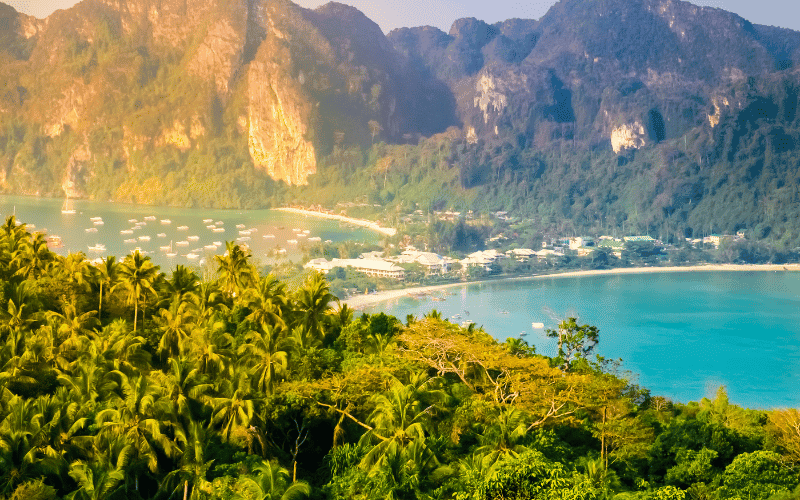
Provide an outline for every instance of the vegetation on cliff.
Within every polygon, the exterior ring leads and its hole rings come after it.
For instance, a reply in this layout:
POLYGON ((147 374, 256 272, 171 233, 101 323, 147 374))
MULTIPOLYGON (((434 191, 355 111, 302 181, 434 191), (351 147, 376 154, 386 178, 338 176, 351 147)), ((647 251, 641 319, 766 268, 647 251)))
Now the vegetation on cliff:
POLYGON ((40 234, 31 235, 11 217, 0 229, 0 279, 3 285, 0 331, 0 494, 8 498, 69 499, 158 498, 424 498, 486 499, 517 498, 564 499, 796 499, 800 440, 796 410, 753 411, 730 405, 722 388, 714 399, 683 405, 653 395, 629 381, 613 362, 589 359, 598 331, 569 319, 559 327, 560 358, 537 355, 534 346, 515 338, 499 343, 479 327, 462 328, 442 320, 434 310, 425 317, 400 320, 383 314, 358 316, 337 302, 321 275, 311 274, 301 283, 283 283, 253 267, 247 252, 230 242, 212 281, 203 281, 191 270, 178 265, 168 277, 139 253, 90 265, 81 253, 60 257, 49 252, 40 234))

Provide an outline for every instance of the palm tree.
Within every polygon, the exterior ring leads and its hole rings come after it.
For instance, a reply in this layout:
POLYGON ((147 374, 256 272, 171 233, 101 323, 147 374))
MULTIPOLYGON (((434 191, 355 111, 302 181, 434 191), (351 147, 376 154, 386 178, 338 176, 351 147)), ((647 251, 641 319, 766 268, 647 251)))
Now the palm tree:
POLYGON ((194 363, 189 362, 184 358, 170 358, 168 362, 168 373, 154 372, 162 391, 162 396, 159 400, 168 403, 172 421, 186 428, 193 420, 192 403, 201 404, 210 400, 206 395, 213 389, 213 384, 209 383, 205 376, 196 368, 194 363))
POLYGON ((69 476, 77 483, 78 489, 67 495, 65 500, 104 500, 110 498, 125 477, 124 468, 125 462, 114 464, 104 460, 88 462, 78 460, 70 464, 69 476))
POLYGON ((125 320, 117 319, 110 324, 103 328, 94 340, 92 347, 96 350, 95 355, 101 358, 114 370, 119 370, 128 375, 132 374, 139 370, 148 369, 150 365, 151 354, 145 349, 147 342, 143 337, 136 335, 129 331, 125 320))
POLYGON ((241 292, 251 284, 255 277, 255 273, 253 268, 249 261, 251 255, 249 250, 244 250, 234 242, 230 241, 226 243, 226 253, 222 256, 214 256, 218 266, 217 272, 222 289, 225 294, 232 297, 241 296, 241 292))
POLYGON ((254 467, 254 477, 250 475, 243 477, 238 483, 240 488, 246 493, 247 498, 252 498, 258 500, 293 500, 308 497, 311 492, 310 486, 302 481, 290 482, 288 470, 282 467, 275 462, 262 462, 254 467))
POLYGON ((128 292, 128 304, 134 304, 134 333, 137 329, 138 306, 141 300, 149 293, 156 297, 154 285, 159 275, 158 271, 159 267, 152 264, 149 257, 143 255, 137 250, 133 254, 126 256, 120 267, 119 273, 122 281, 117 285, 124 287, 128 292))
POLYGON ((230 441, 231 435, 235 433, 242 436, 249 427, 255 416, 255 402, 250 393, 246 379, 242 374, 234 373, 231 380, 223 380, 217 390, 223 395, 214 399, 211 425, 220 427, 225 442, 230 441))
POLYGON ((414 452, 427 463, 435 460, 435 456, 427 447, 425 443, 431 413, 435 408, 435 401, 444 399, 445 395, 442 391, 432 387, 438 382, 438 378, 429 378, 423 371, 412 376, 409 384, 404 384, 396 378, 389 390, 372 398, 375 408, 367 421, 374 427, 361 438, 366 442, 379 440, 363 458, 362 465, 368 469, 386 466, 391 458, 395 456, 414 442, 418 442, 419 449, 414 452))
POLYGON ((90 340, 96 335, 94 329, 99 326, 100 322, 96 317, 97 311, 90 311, 79 315, 74 304, 64 304, 63 309, 63 314, 51 311, 46 314, 49 318, 59 325, 57 331, 59 339, 63 339, 58 348, 63 354, 68 352, 77 354, 87 352, 83 347, 90 343, 90 340))
POLYGON ((183 500, 205 498, 199 493, 210 488, 211 484, 206 478, 207 473, 214 461, 204 461, 205 447, 208 442, 207 430, 195 420, 188 423, 187 432, 179 434, 178 438, 181 443, 182 451, 179 463, 180 467, 168 473, 162 484, 171 485, 177 478, 177 486, 173 489, 173 494, 183 488, 183 500), (190 496, 189 491, 190 482, 192 486, 190 496))
POLYGON ((53 255, 48 249, 45 236, 41 233, 36 233, 31 240, 25 240, 18 250, 12 254, 11 267, 16 269, 15 276, 20 276, 24 279, 37 279, 41 277, 48 265, 53 259, 53 255))
POLYGON ((200 284, 200 278, 194 271, 182 265, 177 265, 170 278, 163 283, 165 299, 171 302, 179 302, 189 301, 194 303, 198 299, 197 294, 200 284))
POLYGON ((163 431, 163 419, 156 413, 155 403, 162 389, 147 376, 128 377, 119 371, 111 373, 116 377, 121 395, 117 399, 113 407, 102 410, 96 415, 96 423, 99 427, 98 436, 105 438, 122 437, 133 447, 132 456, 136 461, 146 462, 150 472, 158 472, 158 450, 162 450, 167 457, 175 456, 176 446, 163 431))
POLYGON ((112 290, 116 286, 119 281, 120 264, 116 262, 116 256, 108 256, 101 260, 95 267, 96 278, 99 285, 99 295, 98 318, 102 320, 103 289, 112 290))
POLYGON ((60 265, 58 267, 60 276, 65 280, 71 295, 71 303, 76 306, 78 296, 87 290, 91 273, 90 265, 81 251, 77 253, 71 253, 66 257, 58 259, 60 265))
POLYGON ((186 342, 194 325, 194 312, 188 302, 183 302, 173 301, 169 309, 161 309, 160 316, 157 321, 163 332, 158 348, 160 353, 170 355, 177 355, 185 350, 186 342))
POLYGON ((278 347, 279 341, 276 329, 264 323, 259 329, 249 332, 244 339, 246 343, 240 346, 238 353, 241 357, 241 363, 248 368, 254 382, 256 390, 271 394, 276 381, 283 376, 288 366, 288 360, 287 353, 278 347))
POLYGON ((257 324, 266 323, 282 328, 286 327, 283 316, 288 303, 286 292, 286 285, 279 282, 273 274, 269 275, 259 280, 254 287, 248 288, 245 292, 244 299, 248 307, 252 312, 246 317, 257 324))
POLYGON ((338 298, 331 294, 329 285, 321 273, 314 273, 307 279, 302 287, 298 291, 296 295, 296 300, 299 316, 298 324, 301 325, 314 337, 322 340, 324 333, 323 323, 326 314, 334 302, 338 302, 338 298))
POLYGON ((495 420, 495 424, 483 434, 480 439, 482 444, 475 452, 484 455, 492 464, 500 459, 507 456, 515 457, 528 449, 519 443, 527 433, 527 421, 523 412, 513 407, 509 407, 501 410, 495 420))

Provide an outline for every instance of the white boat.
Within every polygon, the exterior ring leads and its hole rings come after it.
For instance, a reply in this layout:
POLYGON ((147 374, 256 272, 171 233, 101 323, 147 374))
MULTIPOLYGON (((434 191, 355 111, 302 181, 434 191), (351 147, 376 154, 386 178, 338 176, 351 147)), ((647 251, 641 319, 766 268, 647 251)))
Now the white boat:
POLYGON ((325 243, 329 244, 332 243, 332 240, 328 239, 329 240, 325 240, 325 243))
POLYGON ((301 238, 306 238, 307 236, 306 234, 300 233, 296 235, 298 236, 296 237, 301 238))
POLYGON ((310 242, 321 242, 321 238, 319 237, 309 237, 308 240, 310 242))
POLYGON ((92 228, 87 228, 86 227, 85 232, 90 233, 96 233, 98 231, 96 227, 90 227, 92 228))
POLYGON ((203 247, 207 250, 217 250, 217 245, 211 244, 207 245, 206 245, 203 247))
POLYGON ((137 225, 133 227, 130 229, 133 231, 141 230, 142 228, 142 226, 137 225))
POLYGON ((161 238, 165 238, 166 236, 166 234, 164 233, 159 233, 158 232, 157 237, 161 238))
POLYGON ((272 234, 267 234, 262 236, 264 237, 262 238, 267 239, 273 239, 276 237, 272 234))
POLYGON ((286 243, 292 244, 296 244, 299 242, 295 239, 290 239, 286 241, 288 242, 286 243))
POLYGON ((200 256, 199 255, 192 253, 190 253, 185 256, 189 259, 196 259, 200 256))
POLYGON ((146 222, 142 221, 141 221, 134 224, 138 227, 145 226, 148 224, 146 222))
POLYGON ((188 241, 192 241, 194 242, 199 240, 199 236, 193 235, 192 236, 188 236, 187 239, 188 241))
POLYGON ((134 224, 138 222, 138 220, 136 219, 129 219, 128 221, 129 223, 134 224))
POLYGON ((144 217, 144 220, 148 221, 152 221, 156 220, 156 217, 154 216, 148 216, 144 217))
POLYGON ((178 226, 177 229, 177 230, 182 231, 188 230, 188 226, 184 226, 186 225, 182 226, 178 226))
POLYGON ((99 243, 93 246, 88 246, 88 250, 95 252, 102 252, 106 251, 106 247, 103 243, 99 243))
POLYGON ((247 230, 251 232, 252 233, 256 232, 259 230, 256 228, 251 228, 247 230))
POLYGON ((296 233, 298 233, 302 231, 300 228, 293 228, 292 231, 296 233))
POLYGON ((188 246, 189 242, 184 240, 185 241, 180 241, 176 243, 176 246, 188 246))
POLYGON ((101 221, 102 219, 102 217, 92 217, 91 216, 90 221, 94 222, 97 221, 101 221))
POLYGON ((174 252, 169 252, 165 254, 167 257, 175 257, 177 254, 174 252))
POLYGON ((207 224, 212 223, 213 219, 203 219, 202 223, 207 224))
POLYGON ((216 226, 214 225, 207 225, 206 227, 207 229, 211 229, 212 230, 216 228, 216 226))
POLYGON ((161 246, 160 245, 159 250, 167 252, 167 251, 171 251, 172 245, 170 244, 171 245, 161 246))
POLYGON ((133 239, 126 239, 125 238, 124 243, 128 244, 135 243, 137 241, 134 237, 133 239))
POLYGON ((224 228, 216 227, 213 230, 212 228, 212 232, 216 233, 220 233, 225 232, 225 230, 224 228))
POLYGON ((64 214, 74 214, 77 212, 76 211, 69 201, 71 200, 67 197, 63 206, 62 205, 61 213, 64 214))
POLYGON ((150 241, 150 236, 144 235, 139 237, 138 236, 139 241, 150 241))
POLYGON ((251 237, 247 236, 241 236, 237 238, 236 241, 250 241, 251 239, 251 237))
POLYGON ((104 225, 104 222, 101 220, 96 220, 98 221, 94 221, 93 223, 95 226, 104 225))
POLYGON ((544 324, 541 322, 532 322, 531 326, 532 326, 533 329, 540 329, 544 328, 544 324))
POLYGON ((245 227, 245 225, 243 224, 237 224, 236 227, 238 229, 244 229, 245 227))
POLYGON ((161 222, 160 223, 164 225, 168 225, 171 224, 172 221, 169 219, 163 219, 159 221, 161 222))
POLYGON ((303 230, 303 233, 307 235, 310 233, 310 230, 303 230))
POLYGON ((125 229, 120 231, 120 234, 133 234, 133 230, 131 229, 125 229))
POLYGON ((222 242, 218 241, 214 241, 213 244, 219 247, 220 246, 222 246, 222 242))
POLYGON ((251 231, 247 230, 240 230, 239 233, 240 236, 249 236, 251 235, 251 231))

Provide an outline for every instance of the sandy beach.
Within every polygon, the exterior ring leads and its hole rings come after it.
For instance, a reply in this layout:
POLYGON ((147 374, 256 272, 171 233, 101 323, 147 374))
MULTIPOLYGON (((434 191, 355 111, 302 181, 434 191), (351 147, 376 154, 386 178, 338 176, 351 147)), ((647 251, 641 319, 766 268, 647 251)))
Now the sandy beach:
POLYGON ((318 211, 289 207, 281 207, 272 209, 275 210, 300 215, 309 216, 341 221, 369 229, 388 236, 394 236, 398 231, 394 228, 390 228, 382 227, 375 222, 363 219, 356 219, 341 215, 318 211))
POLYGON ((746 264, 742 265, 732 264, 705 264, 707 265, 685 266, 621 268, 602 270, 572 271, 568 272, 477 281, 463 282, 432 286, 412 287, 402 289, 381 291, 373 294, 353 296, 341 301, 357 311, 384 301, 399 298, 413 294, 423 294, 451 288, 480 283, 486 284, 513 281, 523 281, 550 278, 559 278, 606 275, 660 273, 671 272, 726 271, 731 272, 754 271, 800 271, 800 264, 746 264))

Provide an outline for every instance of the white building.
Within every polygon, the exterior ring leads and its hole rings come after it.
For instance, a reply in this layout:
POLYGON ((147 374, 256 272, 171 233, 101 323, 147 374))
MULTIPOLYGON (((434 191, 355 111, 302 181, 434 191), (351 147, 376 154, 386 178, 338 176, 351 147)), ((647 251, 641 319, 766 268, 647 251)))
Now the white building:
POLYGON ((443 274, 448 271, 448 262, 444 257, 432 252, 423 252, 411 249, 407 249, 400 255, 392 259, 394 262, 410 264, 411 263, 417 263, 424 267, 428 275, 434 273, 443 274))
POLYGON ((310 261, 303 266, 306 268, 313 268, 326 274, 335 267, 352 268, 369 276, 390 278, 402 280, 405 276, 405 272, 403 268, 391 262, 385 260, 368 258, 350 259, 341 259, 335 258, 329 261, 323 258, 318 258, 310 261))

